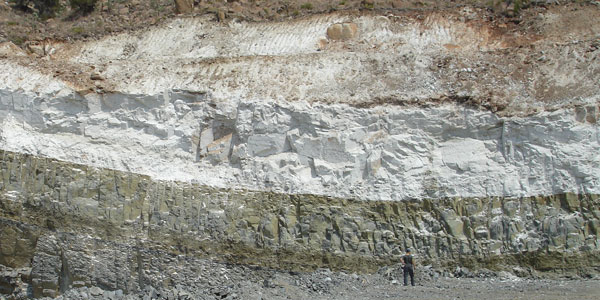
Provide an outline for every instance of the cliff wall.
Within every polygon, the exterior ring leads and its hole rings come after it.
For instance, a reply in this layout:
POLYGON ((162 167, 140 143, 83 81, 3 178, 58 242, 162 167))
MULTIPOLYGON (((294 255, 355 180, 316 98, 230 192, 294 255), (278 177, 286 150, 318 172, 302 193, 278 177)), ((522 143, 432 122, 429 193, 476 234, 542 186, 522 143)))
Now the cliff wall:
POLYGON ((202 259, 290 270, 312 270, 319 267, 368 273, 397 262, 399 252, 413 247, 420 262, 444 269, 460 266, 513 271, 525 276, 549 272, 584 275, 599 273, 600 130, 599 126, 600 28, 598 10, 547 9, 521 23, 487 20, 486 11, 466 7, 444 14, 433 12, 409 12, 385 15, 341 13, 308 17, 288 22, 250 23, 234 20, 218 23, 205 16, 175 19, 153 28, 74 43, 46 41, 25 51, 7 43, 0 48, 0 264, 4 267, 0 288, 9 293, 22 283, 31 288, 31 295, 52 297, 76 287, 89 286, 134 293, 149 285, 194 284, 192 274, 202 259))
POLYGON ((3 149, 147 175, 159 179, 192 182, 221 187, 235 186, 249 189, 358 198, 368 200, 396 200, 448 197, 489 197, 549 196, 560 193, 599 194, 599 149, 598 61, 600 25, 587 22, 598 10, 548 11, 532 19, 526 30, 512 25, 486 22, 482 11, 467 8, 447 15, 368 15, 334 14, 278 23, 247 23, 234 20, 226 24, 213 23, 208 17, 176 19, 152 30, 114 35, 95 41, 72 44, 49 42, 43 46, 44 56, 37 59, 18 53, 3 59, 0 90, 0 144, 3 149), (344 39, 332 28, 353 28, 344 39), (570 24, 570 18, 580 18, 586 29, 570 24))
POLYGON ((397 262, 400 252, 407 247, 418 249, 420 263, 451 269, 457 266, 503 270, 519 267, 523 275, 556 270, 583 275, 597 273, 599 260, 599 195, 562 194, 551 196, 508 198, 503 197, 426 199, 415 201, 366 201, 311 195, 293 195, 268 192, 213 188, 180 182, 155 181, 146 176, 2 151, 0 197, 2 212, 0 223, 2 241, 0 263, 14 269, 29 270, 34 296, 55 295, 70 287, 99 286, 108 290, 120 289, 127 293, 140 290, 147 284, 158 284, 162 281, 182 283, 177 276, 167 273, 158 276, 147 272, 169 269, 169 257, 211 258, 232 263, 252 264, 289 270, 313 270, 320 267, 357 272, 373 272, 380 266, 397 262))

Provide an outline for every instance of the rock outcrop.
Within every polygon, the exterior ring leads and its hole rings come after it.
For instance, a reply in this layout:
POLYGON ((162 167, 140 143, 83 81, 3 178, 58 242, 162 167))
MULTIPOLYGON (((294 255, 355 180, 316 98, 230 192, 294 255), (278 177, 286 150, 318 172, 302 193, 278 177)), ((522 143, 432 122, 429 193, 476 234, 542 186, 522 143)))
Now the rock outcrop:
MULTIPOLYGON (((150 258, 157 256, 181 255, 195 257, 211 257, 234 263, 253 264, 289 270, 310 270, 320 267, 359 272, 374 271, 381 265, 393 263, 404 248, 418 249, 421 263, 453 269, 455 265, 498 270, 515 266, 540 271, 554 270, 558 264, 566 271, 583 274, 594 273, 599 259, 599 220, 600 196, 593 195, 562 194, 548 197, 423 199, 416 201, 365 201, 310 195, 294 195, 269 192, 214 188, 179 182, 155 181, 145 176, 2 151, 0 198, 2 209, 0 218, 1 252, 0 263, 14 269, 31 268, 31 282, 34 296, 54 296, 72 287, 93 286, 130 293, 143 289, 147 270, 168 268, 150 258)), ((161 280, 178 282, 177 278, 165 274, 161 280)))
POLYGON ((3 149, 40 155, 96 166, 149 175, 156 179, 195 182, 219 187, 232 186, 256 190, 266 189, 279 192, 313 194, 368 200, 402 200, 453 197, 521 197, 554 195, 559 193, 600 194, 600 164, 597 121, 600 110, 596 104, 538 114, 528 117, 501 117, 494 113, 452 104, 429 108, 381 107, 367 109, 304 103, 282 103, 263 101, 219 101, 209 92, 168 91, 160 95, 93 94, 83 97, 76 94, 57 95, 51 99, 0 89, 0 108, 5 114, 0 132, 0 144, 3 149))
POLYGON ((549 12, 532 21, 539 34, 477 20, 478 12, 466 8, 450 18, 432 13, 426 16, 385 16, 332 14, 284 23, 211 22, 209 17, 179 19, 144 32, 117 35, 94 41, 68 45, 47 41, 39 58, 26 56, 7 43, 0 64, 0 118, 0 292, 18 296, 52 297, 88 287, 85 296, 108 297, 150 289, 183 285, 194 286, 194 272, 208 260, 294 271, 323 268, 368 273, 398 262, 398 255, 407 247, 415 249, 421 263, 460 274, 479 269, 498 271, 518 269, 519 273, 557 272, 590 276, 600 271, 600 152, 598 63, 600 25, 592 22, 584 31, 571 28, 565 18, 593 12, 564 12, 567 17, 549 12))

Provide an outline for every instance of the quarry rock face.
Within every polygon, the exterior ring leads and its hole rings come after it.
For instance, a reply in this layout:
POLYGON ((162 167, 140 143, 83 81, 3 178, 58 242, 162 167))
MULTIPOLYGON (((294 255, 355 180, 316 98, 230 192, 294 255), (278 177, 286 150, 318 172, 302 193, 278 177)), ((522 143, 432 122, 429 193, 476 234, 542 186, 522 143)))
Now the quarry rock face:
POLYGON ((17 92, 0 90, 0 108, 6 114, 0 140, 4 149, 38 154, 90 165, 146 174, 158 179, 204 183, 221 187, 232 185, 242 188, 325 195, 366 200, 401 200, 455 197, 524 197, 562 193, 600 194, 600 174, 596 171, 600 166, 597 126, 598 108, 591 105, 521 117, 501 117, 493 113, 451 104, 432 108, 379 107, 366 109, 318 104, 253 101, 218 102, 211 94, 170 91, 154 96, 118 94, 86 95, 68 94, 54 97, 51 101, 17 92))
MULTIPOLYGON (((133 292, 144 287, 140 280, 157 280, 161 278, 146 278, 145 272, 154 262, 147 261, 156 253, 196 256, 223 256, 238 263, 255 264, 291 270, 311 270, 324 267, 336 270, 375 271, 382 265, 389 264, 406 248, 419 249, 421 263, 438 267, 452 266, 457 260, 470 268, 510 268, 515 264, 541 271, 553 269, 566 258, 570 265, 560 267, 579 272, 594 272, 588 261, 596 260, 599 247, 597 208, 600 197, 596 195, 561 194, 543 197, 504 198, 500 197, 429 199, 417 201, 364 201, 303 194, 293 195, 259 191, 221 189, 180 182, 154 181, 148 176, 91 167, 9 152, 2 152, 3 203, 2 228, 2 264, 12 268, 30 267, 34 296, 54 296, 72 286, 100 286, 106 289, 133 292), (18 219, 28 220, 27 224, 19 224, 18 219)), ((178 281, 176 277, 166 276, 160 280, 178 281)))
POLYGON ((0 263, 3 267, 0 288, 35 297, 53 297, 85 289, 85 296, 106 297, 143 291, 151 296, 156 287, 194 286, 200 259, 293 271, 328 269, 369 274, 394 264, 406 248, 413 248, 421 264, 445 270, 480 269, 528 274, 550 272, 597 274, 600 249, 600 152, 598 63, 600 24, 589 24, 587 32, 563 26, 567 19, 549 13, 536 19, 542 36, 534 38, 517 30, 509 34, 484 22, 465 22, 460 15, 477 13, 463 10, 456 18, 442 18, 432 13, 424 18, 333 14, 285 23, 210 22, 205 17, 181 19, 138 33, 127 33, 70 45, 49 44, 46 59, 29 58, 7 45, 0 66, 0 124, 0 263), (547 28, 562 28, 564 34, 554 34, 547 28))

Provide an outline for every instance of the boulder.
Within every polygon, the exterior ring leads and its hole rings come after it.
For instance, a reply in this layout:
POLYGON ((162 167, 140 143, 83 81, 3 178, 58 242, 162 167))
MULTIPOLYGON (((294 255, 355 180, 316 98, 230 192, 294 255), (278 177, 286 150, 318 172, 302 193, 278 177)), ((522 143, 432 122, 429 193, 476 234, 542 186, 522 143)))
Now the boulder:
POLYGON ((99 296, 103 295, 103 290, 98 287, 94 287, 96 286, 92 287, 91 287, 89 291, 92 296, 99 296))
POLYGON ((20 48, 11 42, 2 42, 4 43, 0 43, 0 56, 26 56, 26 53, 20 48))
POLYGON ((104 78, 98 73, 95 72, 90 75, 90 79, 95 81, 98 80, 104 80, 104 78))
POLYGON ((10 11, 11 9, 11 8, 8 4, 3 1, 1 2, 0 3, 0 11, 10 11))
POLYGON ((185 14, 193 12, 193 7, 194 3, 193 0, 175 0, 176 12, 178 14, 185 14))
POLYGON ((323 37, 321 39, 320 37, 317 43, 317 49, 320 50, 325 50, 329 42, 327 38, 323 37))
POLYGON ((219 10, 217 13, 217 18, 219 22, 223 22, 225 20, 226 16, 224 11, 223 10, 219 10))
POLYGON ((342 41, 351 39, 357 36, 358 32, 358 26, 354 23, 349 22, 347 23, 337 23, 332 25, 328 27, 327 31, 327 35, 329 39, 334 40, 340 40, 342 41))

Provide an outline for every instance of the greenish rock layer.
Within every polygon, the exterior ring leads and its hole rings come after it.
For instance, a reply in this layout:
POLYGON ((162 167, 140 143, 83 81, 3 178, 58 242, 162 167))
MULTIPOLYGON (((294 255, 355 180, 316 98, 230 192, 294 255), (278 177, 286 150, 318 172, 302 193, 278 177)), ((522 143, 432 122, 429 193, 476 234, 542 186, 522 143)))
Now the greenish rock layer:
POLYGON ((135 291, 143 287, 143 275, 154 264, 170 264, 160 259, 180 255, 290 270, 312 270, 320 267, 357 272, 373 272, 381 266, 397 263, 399 255, 407 247, 415 249, 420 264, 429 264, 441 268, 460 266, 500 270, 518 267, 526 273, 545 271, 586 274, 597 273, 600 268, 600 195, 565 194, 520 198, 482 198, 416 199, 412 201, 363 201, 312 195, 297 195, 233 189, 220 189, 180 182, 155 181, 147 176, 81 165, 0 150, 0 264, 10 268, 32 270, 25 278, 32 282, 35 296, 53 296, 71 287, 90 286, 135 291))

